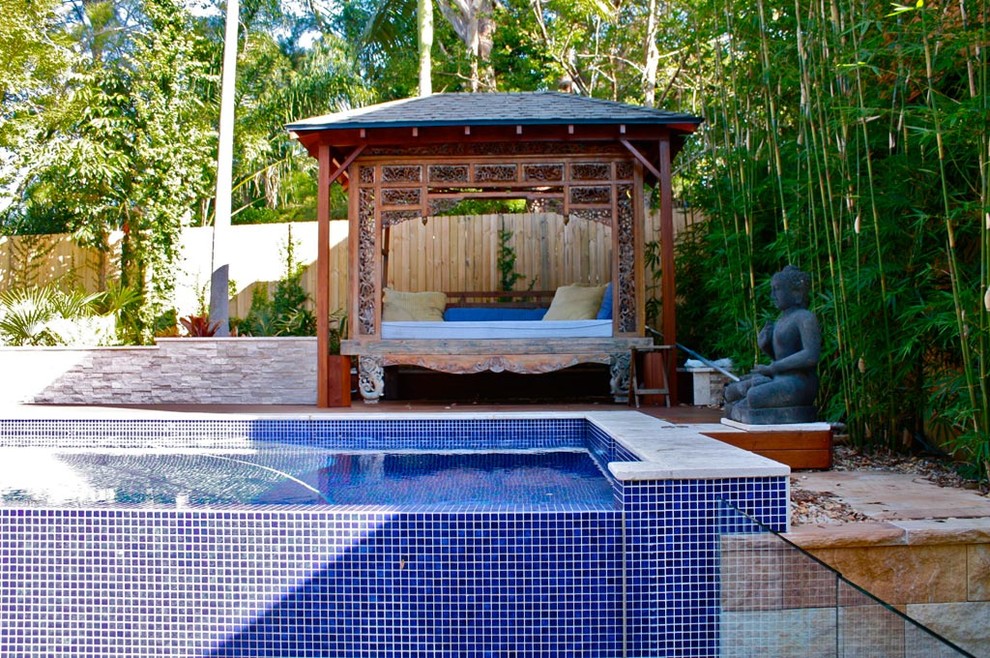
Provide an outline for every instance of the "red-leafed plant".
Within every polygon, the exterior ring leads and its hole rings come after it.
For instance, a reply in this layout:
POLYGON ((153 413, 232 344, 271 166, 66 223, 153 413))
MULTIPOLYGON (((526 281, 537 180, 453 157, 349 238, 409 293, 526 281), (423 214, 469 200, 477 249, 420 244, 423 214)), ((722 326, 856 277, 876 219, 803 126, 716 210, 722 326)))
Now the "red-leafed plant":
POLYGON ((214 336, 220 325, 220 321, 214 322, 210 322, 208 315, 192 315, 180 318, 180 322, 186 330, 189 337, 210 337, 214 336))

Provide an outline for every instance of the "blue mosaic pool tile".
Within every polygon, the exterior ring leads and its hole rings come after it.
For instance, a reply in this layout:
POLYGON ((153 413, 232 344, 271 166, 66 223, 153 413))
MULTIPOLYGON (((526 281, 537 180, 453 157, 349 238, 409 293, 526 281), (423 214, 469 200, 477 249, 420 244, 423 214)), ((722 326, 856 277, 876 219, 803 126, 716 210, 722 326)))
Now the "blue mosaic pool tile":
POLYGON ((151 656, 383 656, 423 655, 616 656, 620 633, 621 587, 618 512, 497 515, 454 513, 407 514, 291 512, 106 510, 99 514, 39 509, 17 514, 1 510, 0 523, 5 538, 0 565, 0 643, 10 656, 59 654, 151 656))
POLYGON ((720 607, 718 528, 724 501, 730 501, 779 532, 785 530, 787 516, 786 479, 781 477, 701 481, 691 480, 628 482, 623 484, 621 498, 626 515, 626 543, 629 623, 626 639, 633 655, 706 656, 719 654, 718 622, 720 607))
POLYGON ((331 448, 344 446, 355 450, 408 449, 495 449, 584 447, 586 420, 578 418, 500 419, 389 419, 381 420, 299 419, 201 420, 172 419, 0 420, 0 446, 117 447, 240 447, 247 441, 263 441, 331 448))

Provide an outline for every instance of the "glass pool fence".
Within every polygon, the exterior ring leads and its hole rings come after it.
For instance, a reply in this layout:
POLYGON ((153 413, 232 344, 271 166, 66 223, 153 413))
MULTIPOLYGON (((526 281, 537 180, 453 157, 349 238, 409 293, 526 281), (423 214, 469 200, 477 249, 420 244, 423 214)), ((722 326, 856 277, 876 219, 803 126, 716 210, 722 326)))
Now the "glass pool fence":
POLYGON ((904 658, 935 658, 972 655, 847 580, 839 573, 726 502, 721 509, 719 522, 721 605, 719 636, 720 658, 741 658, 751 656, 774 656, 904 658))

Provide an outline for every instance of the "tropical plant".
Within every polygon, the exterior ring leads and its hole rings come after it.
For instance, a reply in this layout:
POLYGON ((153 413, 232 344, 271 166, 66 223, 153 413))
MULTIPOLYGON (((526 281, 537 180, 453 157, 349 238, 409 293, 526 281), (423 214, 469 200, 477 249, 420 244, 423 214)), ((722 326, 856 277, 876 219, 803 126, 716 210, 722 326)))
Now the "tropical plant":
POLYGON ((760 1, 743 9, 725 0, 714 0, 686 14, 692 37, 685 73, 706 123, 681 161, 690 163, 686 194, 711 219, 680 246, 678 284, 691 284, 690 298, 704 300, 704 312, 723 328, 698 334, 702 352, 733 357, 738 364, 757 359, 756 331, 771 310, 767 288, 771 274, 790 262, 813 274, 816 310, 823 325, 827 358, 821 363, 821 405, 827 420, 844 423, 858 445, 904 449, 939 427, 946 446, 974 469, 990 469, 990 398, 986 391, 990 356, 990 308, 983 302, 990 274, 990 185, 987 158, 990 151, 990 72, 985 45, 990 34, 988 6, 963 3, 893 5, 840 0, 825 5, 760 1))
POLYGON ((220 322, 211 322, 208 315, 190 315, 179 319, 180 324, 185 328, 187 337, 213 337, 219 328, 220 322))
POLYGON ((94 346, 115 344, 115 319, 113 314, 101 314, 97 311, 104 296, 103 293, 86 294, 80 291, 65 291, 53 286, 10 289, 0 293, 0 344, 15 346, 94 346))
POLYGON ((662 277, 660 243, 654 240, 644 243, 644 271, 650 274, 647 279, 645 288, 646 296, 645 306, 646 324, 656 329, 661 318, 662 302, 660 293, 662 277))
POLYGON ((338 309, 329 315, 328 331, 329 338, 328 349, 329 353, 333 355, 339 355, 341 350, 341 342, 347 338, 348 332, 347 313, 342 309, 338 309))
POLYGON ((162 313, 173 288, 172 265, 176 259, 179 231, 192 220, 190 210, 205 191, 206 175, 213 161, 211 116, 201 101, 212 85, 206 54, 186 12, 170 0, 145 0, 133 3, 94 2, 72 5, 79 15, 68 13, 63 32, 72 35, 80 46, 60 95, 20 122, 21 133, 45 138, 21 141, 13 166, 23 173, 18 195, 24 213, 43 212, 56 207, 79 244, 109 253, 111 232, 122 231, 121 282, 140 292, 141 300, 133 312, 142 343, 150 340, 154 319, 162 313))
POLYGON ((516 271, 517 254, 511 243, 513 232, 501 227, 498 232, 498 245, 496 257, 496 263, 499 274, 500 290, 505 291, 512 291, 518 281, 524 279, 525 275, 516 271))

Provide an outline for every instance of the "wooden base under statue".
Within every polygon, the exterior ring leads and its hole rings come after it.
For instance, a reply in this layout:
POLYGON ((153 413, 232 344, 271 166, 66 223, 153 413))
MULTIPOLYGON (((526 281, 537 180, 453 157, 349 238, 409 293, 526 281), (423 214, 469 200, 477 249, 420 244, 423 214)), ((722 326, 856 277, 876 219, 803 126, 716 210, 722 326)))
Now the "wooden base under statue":
POLYGON ((773 425, 755 425, 742 423, 722 418, 720 425, 705 426, 700 430, 705 435, 787 465, 795 470, 813 469, 818 470, 826 470, 832 467, 832 433, 831 426, 825 422, 773 425))

